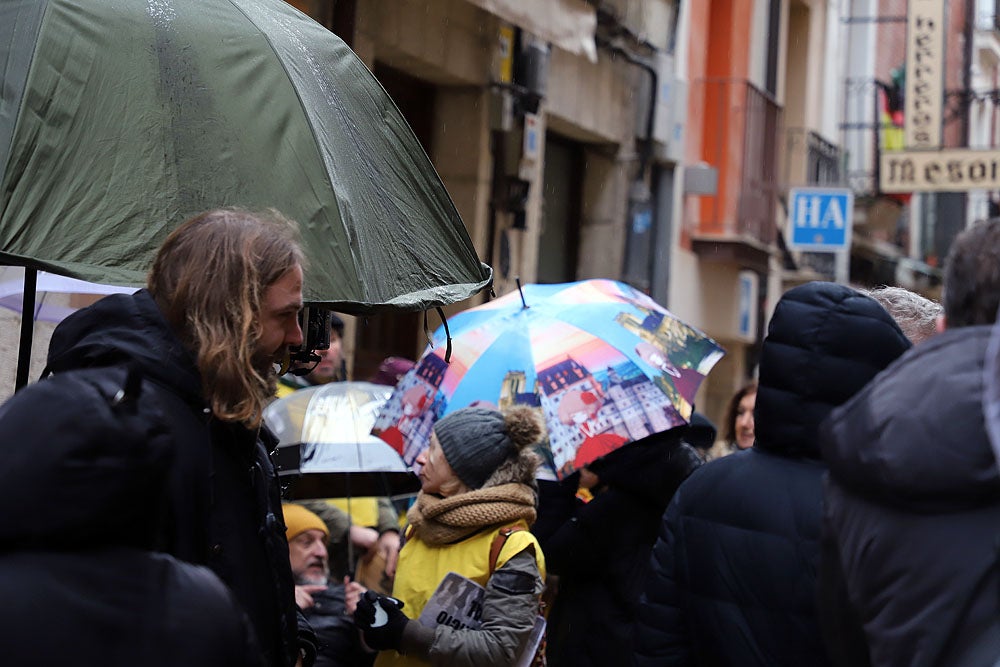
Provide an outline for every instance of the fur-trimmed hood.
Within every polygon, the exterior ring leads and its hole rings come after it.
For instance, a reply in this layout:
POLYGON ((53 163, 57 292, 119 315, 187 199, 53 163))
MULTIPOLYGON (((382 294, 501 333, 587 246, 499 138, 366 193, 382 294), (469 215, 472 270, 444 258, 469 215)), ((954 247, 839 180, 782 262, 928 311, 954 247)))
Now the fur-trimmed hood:
POLYGON ((482 488, 488 488, 510 483, 520 483, 529 486, 534 493, 537 501, 537 482, 535 477, 537 469, 541 463, 541 458, 532 450, 520 450, 513 456, 504 461, 487 479, 482 488))

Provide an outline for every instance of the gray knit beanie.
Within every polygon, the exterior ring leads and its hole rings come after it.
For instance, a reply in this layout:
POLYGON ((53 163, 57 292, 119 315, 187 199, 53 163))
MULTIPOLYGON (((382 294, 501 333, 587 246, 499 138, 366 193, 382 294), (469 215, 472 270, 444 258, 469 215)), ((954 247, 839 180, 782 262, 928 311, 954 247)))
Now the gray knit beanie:
POLYGON ((523 449, 537 440, 539 429, 532 419, 529 429, 530 433, 521 434, 519 424, 524 420, 520 417, 515 421, 496 410, 469 407, 461 409, 447 415, 435 423, 433 430, 439 441, 446 459, 452 469, 462 482, 471 489, 481 488, 494 471, 509 458, 516 456, 523 449))

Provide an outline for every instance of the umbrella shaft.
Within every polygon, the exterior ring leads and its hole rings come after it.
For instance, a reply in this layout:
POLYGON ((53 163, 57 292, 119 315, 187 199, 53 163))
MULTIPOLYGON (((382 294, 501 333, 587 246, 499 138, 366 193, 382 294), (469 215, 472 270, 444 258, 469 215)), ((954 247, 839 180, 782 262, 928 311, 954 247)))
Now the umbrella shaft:
POLYGON ((37 284, 37 270, 32 268, 25 268, 24 277, 24 287, 22 295, 22 306, 19 349, 15 383, 15 392, 27 385, 30 365, 37 284))

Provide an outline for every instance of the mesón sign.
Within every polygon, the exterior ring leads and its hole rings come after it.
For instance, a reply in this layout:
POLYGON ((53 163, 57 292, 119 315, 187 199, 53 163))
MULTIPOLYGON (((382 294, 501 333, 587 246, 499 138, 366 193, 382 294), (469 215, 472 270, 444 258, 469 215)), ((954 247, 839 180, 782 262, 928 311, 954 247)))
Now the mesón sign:
POLYGON ((882 152, 880 163, 880 191, 886 193, 938 192, 1000 189, 1000 150, 953 149, 955 150, 882 152))

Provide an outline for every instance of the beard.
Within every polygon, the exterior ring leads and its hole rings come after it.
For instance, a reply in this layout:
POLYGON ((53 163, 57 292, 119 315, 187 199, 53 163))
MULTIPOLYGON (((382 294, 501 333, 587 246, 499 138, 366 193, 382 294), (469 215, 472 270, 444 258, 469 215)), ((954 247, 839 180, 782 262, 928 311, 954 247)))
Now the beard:
POLYGON ((282 350, 280 354, 271 355, 257 354, 253 357, 252 362, 254 369, 265 382, 265 394, 267 397, 274 396, 276 391, 279 377, 277 367, 281 362, 281 356, 285 354, 285 350, 282 350))
POLYGON ((324 567, 323 574, 320 574, 307 571, 300 574, 296 574, 294 578, 296 585, 318 585, 325 586, 329 585, 329 572, 328 568, 324 567))
POLYGON ((271 353, 266 352, 258 349, 253 355, 251 362, 257 372, 266 379, 271 375, 277 375, 276 366, 280 366, 287 357, 288 353, 287 347, 283 347, 278 350, 271 353))

